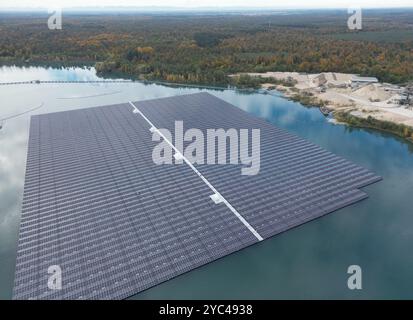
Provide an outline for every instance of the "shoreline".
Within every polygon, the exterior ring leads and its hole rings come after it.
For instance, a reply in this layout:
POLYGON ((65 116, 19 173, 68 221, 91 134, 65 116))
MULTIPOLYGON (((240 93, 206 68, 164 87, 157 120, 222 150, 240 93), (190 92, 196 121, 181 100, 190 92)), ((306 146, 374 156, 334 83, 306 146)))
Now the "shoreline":
POLYGON ((306 107, 316 107, 322 109, 323 113, 328 111, 338 122, 355 127, 373 129, 393 134, 413 144, 413 99, 411 99, 413 88, 384 83, 380 83, 373 78, 363 78, 353 74, 331 73, 310 74, 293 72, 268 72, 266 73, 247 73, 231 75, 233 77, 244 75, 254 78, 259 78, 264 82, 260 87, 268 93, 272 91, 280 92, 284 98, 297 102, 306 107))
MULTIPOLYGON (((404 107, 398 106, 390 99, 397 95, 386 94, 386 86, 396 86, 394 85, 377 83, 363 85, 355 89, 349 89, 348 85, 343 86, 353 74, 329 74, 340 75, 333 78, 347 79, 347 81, 336 81, 336 86, 324 86, 329 81, 324 81, 322 86, 311 83, 312 79, 319 79, 325 74, 308 74, 292 72, 268 72, 266 73, 247 73, 230 75, 233 79, 238 76, 243 75, 253 79, 256 84, 259 79, 259 88, 246 85, 236 86, 216 86, 158 81, 154 80, 131 79, 127 82, 137 82, 145 84, 154 84, 173 87, 178 86, 192 88, 219 90, 233 90, 246 93, 256 93, 269 94, 273 93, 286 99, 300 103, 304 107, 312 108, 317 107, 324 114, 331 114, 336 123, 361 128, 372 129, 393 134, 413 144, 413 105, 404 107), (375 101, 369 96, 370 92, 366 95, 371 100, 363 100, 358 96, 349 95, 355 91, 366 91, 366 88, 371 91, 371 96, 380 96, 382 101, 375 101), (384 105, 383 97, 388 98, 387 105, 392 102, 391 106, 384 105)), ((104 77, 102 82, 110 82, 109 78, 104 77)), ((22 84, 17 82, 8 84, 22 84)), ((405 88, 399 87, 399 91, 405 88)), ((41 84, 42 80, 36 83, 41 84)))
MULTIPOLYGON (((352 127, 359 128, 372 129, 391 134, 395 135, 413 144, 413 126, 408 126, 394 122, 389 121, 385 121, 373 118, 374 120, 374 124, 370 115, 365 118, 351 113, 356 110, 352 109, 348 110, 343 109, 341 110, 329 109, 327 106, 328 111, 336 122, 336 124, 346 125, 352 127), (407 130, 406 134, 401 133, 405 130, 407 130), (388 129, 392 125, 394 126, 388 129)), ((283 97, 289 100, 299 103, 305 107, 314 108, 318 108, 325 107, 325 103, 321 101, 316 101, 312 104, 307 102, 307 100, 301 96, 297 95, 289 96, 283 94, 283 97)))

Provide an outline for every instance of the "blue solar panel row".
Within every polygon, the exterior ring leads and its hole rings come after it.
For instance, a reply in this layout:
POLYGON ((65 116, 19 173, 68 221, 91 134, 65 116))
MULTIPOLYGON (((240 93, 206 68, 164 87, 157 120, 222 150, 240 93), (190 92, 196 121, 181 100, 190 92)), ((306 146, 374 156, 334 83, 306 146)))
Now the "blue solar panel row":
POLYGON ((261 161, 259 175, 252 176, 240 175, 241 163, 237 166, 205 165, 196 165, 197 169, 211 182, 230 203, 236 204, 248 222, 264 237, 268 237, 367 197, 365 193, 357 189, 382 179, 373 173, 284 130, 277 128, 266 121, 252 116, 228 103, 207 93, 139 102, 135 104, 157 128, 166 128, 173 132, 176 119, 183 122, 185 130, 191 128, 199 128, 205 133, 210 128, 236 129, 249 128, 259 128, 261 133, 261 161))
MULTIPOLYGON (((33 116, 31 121, 23 205, 19 238, 14 291, 14 299, 122 299, 224 256, 258 242, 257 238, 225 203, 215 204, 211 199, 211 188, 187 165, 156 165, 152 158, 152 151, 157 142, 153 141, 149 123, 128 104, 108 106, 33 116), (58 265, 62 270, 62 288, 58 290, 48 288, 48 267, 58 265)), ((198 128, 204 132, 210 128, 259 128, 261 132, 261 167, 258 176, 244 176, 240 174, 240 165, 195 165, 197 169, 259 234, 266 238, 360 200, 368 196, 358 188, 379 180, 373 173, 251 115, 209 94, 202 93, 133 103, 157 128, 168 128, 173 132, 174 120, 182 120, 186 128, 198 128)))

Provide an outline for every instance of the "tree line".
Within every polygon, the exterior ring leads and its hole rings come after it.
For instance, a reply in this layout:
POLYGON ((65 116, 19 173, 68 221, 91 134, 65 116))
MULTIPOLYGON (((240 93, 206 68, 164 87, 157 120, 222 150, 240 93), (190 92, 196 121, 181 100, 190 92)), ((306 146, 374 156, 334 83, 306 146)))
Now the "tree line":
MULTIPOLYGON (((313 73, 329 71, 361 74, 365 76, 375 76, 384 82, 402 83, 413 79, 413 38, 402 41, 378 41, 360 40, 346 28, 346 16, 341 12, 321 12, 315 13, 299 13, 289 16, 273 14, 249 15, 238 14, 232 15, 140 15, 64 16, 62 31, 51 31, 47 29, 45 17, 35 16, 0 15, 0 62, 61 63, 95 64, 99 73, 109 75, 121 73, 142 79, 205 84, 228 84, 234 81, 228 75, 239 72, 294 71, 313 73), (345 40, 339 36, 343 34, 348 34, 345 40)), ((379 10, 367 14, 364 22, 366 35, 390 29, 397 33, 410 32, 410 23, 413 19, 413 11, 402 11, 396 20, 379 10)), ((243 78, 242 85, 257 85, 256 80, 243 78)))

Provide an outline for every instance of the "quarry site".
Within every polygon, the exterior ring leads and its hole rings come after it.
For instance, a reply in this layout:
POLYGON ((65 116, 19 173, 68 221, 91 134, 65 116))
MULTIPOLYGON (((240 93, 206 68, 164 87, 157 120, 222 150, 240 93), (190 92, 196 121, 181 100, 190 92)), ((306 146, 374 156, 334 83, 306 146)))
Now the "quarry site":
POLYGON ((354 74, 336 73, 332 72, 312 74, 293 72, 269 72, 265 73, 246 73, 252 77, 260 77, 275 80, 276 84, 272 83, 266 83, 262 84, 262 88, 269 93, 273 90, 281 91, 287 97, 291 98, 300 96, 299 101, 308 98, 316 105, 322 106, 322 109, 326 112, 342 111, 359 118, 366 118, 370 116, 378 120, 387 121, 408 126, 413 128, 413 86, 404 87, 387 83, 380 83, 377 78, 371 77, 361 77, 354 74))

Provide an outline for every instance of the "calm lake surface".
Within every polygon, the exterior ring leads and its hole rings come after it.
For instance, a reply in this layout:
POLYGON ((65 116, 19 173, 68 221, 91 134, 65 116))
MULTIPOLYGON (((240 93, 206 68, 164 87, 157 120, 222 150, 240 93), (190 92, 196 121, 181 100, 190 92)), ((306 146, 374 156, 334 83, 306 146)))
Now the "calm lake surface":
MULTIPOLYGON (((331 123, 316 109, 310 109, 276 96, 243 93, 230 90, 210 90, 191 88, 175 88, 152 84, 146 85, 139 83, 107 83, 101 84, 40 84, 0 86, 0 120, 42 106, 34 111, 5 121, 0 132, 0 299, 11 299, 23 188, 30 115, 168 96, 206 91, 278 126, 286 129, 381 175, 385 180, 363 189, 370 195, 368 199, 301 226, 171 280, 133 297, 139 299, 213 299, 356 298, 413 298, 413 145, 387 134, 361 129, 354 129, 331 123), (355 264, 361 266, 363 273, 363 290, 350 291, 347 287, 347 267, 355 264)), ((0 67, 0 82, 38 80, 98 80, 94 69, 71 68, 63 69, 0 67)))

